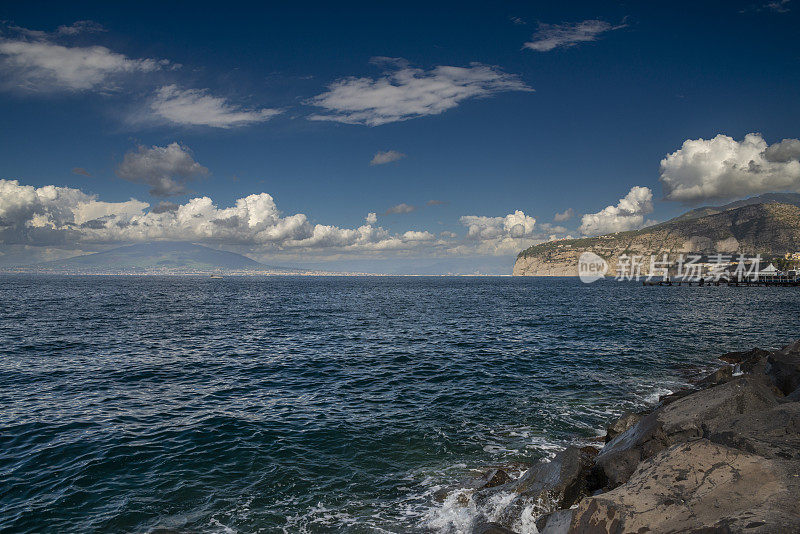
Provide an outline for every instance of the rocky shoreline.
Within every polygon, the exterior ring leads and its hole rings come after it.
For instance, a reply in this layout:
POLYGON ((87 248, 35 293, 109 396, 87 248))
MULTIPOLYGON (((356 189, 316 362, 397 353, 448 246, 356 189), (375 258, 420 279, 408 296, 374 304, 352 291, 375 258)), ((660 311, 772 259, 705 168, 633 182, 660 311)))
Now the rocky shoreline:
POLYGON ((544 534, 665 533, 688 532, 700 534, 757 533, 800 533, 800 340, 774 352, 760 349, 725 354, 719 358, 727 365, 696 382, 693 387, 662 397, 654 409, 639 413, 626 413, 608 426, 603 449, 569 447, 549 461, 540 461, 515 480, 497 467, 459 487, 457 498, 479 505, 490 501, 503 503, 490 514, 482 514, 473 529, 473 534, 515 534, 523 523, 529 527, 524 530, 544 534))

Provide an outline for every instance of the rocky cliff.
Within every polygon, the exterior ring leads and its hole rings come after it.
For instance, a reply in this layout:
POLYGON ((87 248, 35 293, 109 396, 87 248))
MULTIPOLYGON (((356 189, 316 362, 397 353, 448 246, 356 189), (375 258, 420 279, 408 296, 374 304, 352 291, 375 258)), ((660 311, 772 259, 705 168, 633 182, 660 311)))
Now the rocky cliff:
POLYGON ((649 259, 654 254, 659 257, 666 253, 673 259, 682 253, 712 254, 717 253, 744 254, 751 255, 760 254, 764 257, 781 256, 787 252, 800 251, 800 209, 797 205, 778 202, 769 202, 760 204, 747 205, 705 215, 708 211, 695 211, 692 216, 685 215, 663 223, 636 231, 622 232, 597 237, 549 242, 531 247, 520 253, 514 265, 513 274, 517 276, 577 276, 578 257, 584 252, 593 252, 606 260, 609 265, 609 274, 616 272, 616 260, 621 255, 641 255, 649 259))
POLYGON ((800 367, 800 340, 777 351, 755 349, 745 352, 728 353, 719 358, 729 365, 699 380, 694 387, 664 397, 653 411, 626 414, 609 425, 603 449, 570 447, 556 455, 551 461, 541 460, 515 480, 496 467, 471 483, 450 491, 465 508, 475 509, 478 515, 472 534, 512 534, 531 531, 543 534, 613 534, 643 532, 658 534, 683 532, 717 534, 800 533, 800 367))

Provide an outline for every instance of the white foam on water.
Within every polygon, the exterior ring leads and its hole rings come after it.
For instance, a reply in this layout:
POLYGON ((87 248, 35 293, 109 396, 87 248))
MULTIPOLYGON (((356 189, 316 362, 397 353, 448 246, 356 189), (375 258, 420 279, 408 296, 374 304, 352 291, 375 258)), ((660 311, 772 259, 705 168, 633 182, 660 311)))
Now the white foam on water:
POLYGON ((674 393, 673 390, 662 387, 657 387, 654 391, 644 396, 643 399, 646 404, 651 405, 658 403, 660 397, 674 393))

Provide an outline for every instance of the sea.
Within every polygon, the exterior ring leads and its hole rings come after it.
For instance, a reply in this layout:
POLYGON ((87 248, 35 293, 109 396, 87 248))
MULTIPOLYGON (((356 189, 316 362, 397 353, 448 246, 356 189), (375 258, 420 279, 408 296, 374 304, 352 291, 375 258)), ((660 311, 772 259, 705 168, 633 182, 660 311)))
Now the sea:
MULTIPOLYGON (((799 336, 800 289, 765 287, 655 287, 605 280, 590 284, 567 278, 457 277, 278 277, 42 276, 2 275, 0 279, 0 531, 18 533, 116 532, 133 533, 469 533, 477 517, 489 517, 503 506, 502 496, 479 510, 474 503, 436 497, 438 492, 492 465, 519 472, 569 445, 596 445, 607 423, 624 411, 642 409, 719 365, 719 354, 753 347, 776 348, 799 336)), ((514 527, 520 532, 535 532, 531 517, 514 527)))

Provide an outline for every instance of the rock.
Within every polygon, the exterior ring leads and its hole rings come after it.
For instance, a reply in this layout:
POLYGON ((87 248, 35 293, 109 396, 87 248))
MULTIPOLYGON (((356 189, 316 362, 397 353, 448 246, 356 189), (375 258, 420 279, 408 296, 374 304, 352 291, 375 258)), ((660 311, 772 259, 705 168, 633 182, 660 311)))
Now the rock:
POLYGON ((515 534, 513 531, 497 523, 493 522, 484 522, 480 523, 473 528, 473 534, 515 534))
POLYGON ((727 423, 718 425, 713 431, 707 432, 706 437, 712 442, 770 459, 782 460, 795 462, 800 466, 800 403, 793 402, 780 404, 768 410, 748 413, 731 418, 727 423))
POLYGON ((748 351, 727 353, 717 358, 729 364, 742 364, 753 363, 765 357, 769 354, 769 351, 759 348, 755 348, 748 351))
POLYGON ((733 377, 734 366, 727 366, 718 369, 701 379, 696 383, 696 387, 700 389, 704 389, 718 385, 730 381, 733 377))
POLYGON ((557 510, 541 517, 536 522, 536 524, 539 534, 567 534, 575 511, 571 508, 566 510, 557 510))
POLYGON ((674 445, 642 463, 626 484, 601 495, 584 499, 577 508, 569 533, 586 533, 646 532, 650 534, 682 532, 709 533, 720 532, 775 533, 800 531, 800 513, 796 507, 800 497, 800 482, 785 462, 768 459, 701 439, 674 445))
POLYGON ((434 494, 434 499, 440 502, 444 501, 448 495, 455 491, 469 490, 474 491, 497 487, 507 483, 513 479, 503 470, 498 468, 493 468, 488 470, 476 477, 468 479, 459 484, 437 490, 434 494))
POLYGON ((626 412, 609 426, 607 428, 605 440, 606 443, 612 440, 613 438, 629 429, 632 426, 637 423, 642 419, 643 415, 630 412, 626 412))
POLYGON ((789 401, 794 402, 800 401, 800 387, 797 387, 791 394, 787 395, 785 400, 789 401))
POLYGON ((770 377, 775 385, 787 396, 800 386, 800 339, 794 343, 787 346, 780 350, 770 354, 767 358, 767 367, 766 372, 770 377))
POLYGON ((499 522, 504 525, 512 525, 521 515, 526 508, 532 508, 531 513, 536 516, 564 508, 568 508, 590 493, 590 483, 589 476, 593 458, 597 455, 597 450, 591 447, 578 448, 570 447, 558 454, 549 462, 543 461, 535 465, 516 481, 503 487, 504 490, 512 491, 520 494, 501 512, 499 522))
POLYGON ((726 427, 731 418, 741 414, 770 409, 779 403, 764 379, 748 376, 744 376, 715 387, 695 392, 659 408, 626 431, 617 436, 602 449, 595 462, 594 475, 599 480, 606 479, 606 488, 613 488, 627 481, 640 462, 677 443, 702 437, 707 432, 726 427))

